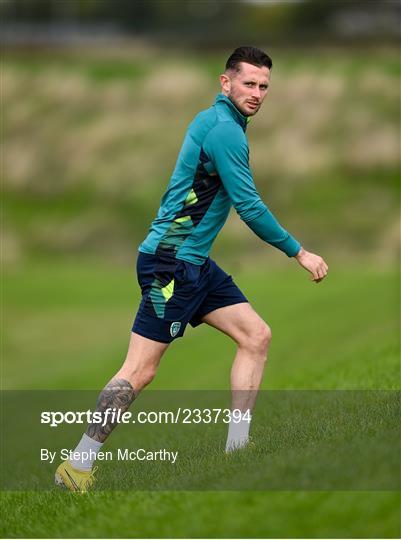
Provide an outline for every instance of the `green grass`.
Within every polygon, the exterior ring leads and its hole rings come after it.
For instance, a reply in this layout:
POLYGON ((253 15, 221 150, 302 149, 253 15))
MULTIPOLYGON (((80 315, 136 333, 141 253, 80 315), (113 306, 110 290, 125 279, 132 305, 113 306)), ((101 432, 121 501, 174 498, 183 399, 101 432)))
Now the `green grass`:
POLYGON ((89 63, 85 57, 65 54, 42 53, 37 56, 30 54, 29 58, 23 55, 10 53, 9 57, 14 68, 33 75, 41 73, 44 69, 54 71, 60 71, 64 74, 78 74, 83 76, 94 82, 100 83, 110 80, 131 80, 144 77, 149 70, 148 63, 140 60, 130 58, 129 60, 119 59, 91 58, 89 63))
POLYGON ((164 538, 196 538, 203 537, 218 538, 265 537, 356 538, 395 538, 399 536, 398 508, 400 500, 399 495, 392 493, 315 493, 297 492, 265 493, 255 492, 207 493, 152 492, 148 493, 106 492, 85 496, 52 492, 31 494, 21 493, 3 495, 4 510, 3 535, 10 537, 70 537, 133 538, 137 537, 164 538))
MULTIPOLYGON (((269 261, 262 260, 254 272, 227 267, 256 309, 272 328, 273 338, 263 388, 343 389, 398 388, 400 371, 397 357, 399 344, 398 284, 396 271, 373 269, 362 265, 349 268, 330 266, 330 278, 318 285, 310 282, 308 276, 293 260, 284 262, 284 268, 269 268, 269 261)), ((77 260, 47 263, 30 263, 7 273, 4 278, 5 333, 2 350, 9 360, 3 367, 3 382, 7 389, 100 389, 106 378, 117 370, 125 355, 131 326, 139 298, 134 255, 130 267, 87 263, 77 260), (79 365, 79 378, 75 375, 79 365)), ((235 345, 223 335, 203 325, 197 329, 187 328, 185 338, 175 341, 163 358, 158 375, 151 387, 158 389, 228 389, 229 372, 235 345)))
MULTIPOLYGON (((169 467, 146 468, 101 464, 100 488, 118 487, 117 480, 124 470, 132 475, 120 485, 126 491, 98 491, 84 497, 56 491, 3 493, 2 536, 15 537, 399 537, 399 492, 365 490, 374 488, 374 475, 366 479, 368 488, 363 489, 363 478, 379 454, 386 465, 390 443, 396 435, 390 408, 354 406, 344 418, 340 409, 320 406, 316 415, 309 412, 288 415, 285 408, 273 415, 274 407, 262 407, 263 399, 255 412, 254 435, 259 450, 225 461, 211 434, 211 450, 208 457, 190 430, 181 434, 182 462, 176 477, 169 467), (345 456, 361 456, 358 470, 338 471, 335 460, 345 456), (130 486, 145 487, 152 477, 159 488, 170 485, 169 491, 134 491, 130 486), (321 479, 325 472, 332 481, 339 477, 336 490, 325 490, 321 479), (180 491, 184 486, 193 487, 191 477, 196 471, 199 491, 180 491), (207 491, 208 485, 222 488, 221 482, 232 491, 207 491), (305 483, 301 472, 308 470, 313 483, 305 483), (358 491, 345 491, 347 478, 358 491), (285 491, 264 491, 267 483, 285 491), (377 440, 379 419, 382 424, 382 440, 377 440), (363 436, 355 437, 356 427, 361 426, 363 436), (372 449, 373 461, 366 459, 372 449), (239 483, 248 491, 238 491, 239 483)), ((273 328, 273 340, 263 386, 267 389, 395 389, 399 388, 398 287, 396 272, 359 266, 331 267, 328 280, 315 286, 292 260, 282 270, 260 265, 254 271, 230 270, 257 310, 273 328)), ((6 272, 4 283, 5 322, 3 387, 30 390, 100 388, 119 366, 124 356, 138 297, 134 269, 105 264, 68 260, 31 263, 6 272)), ((235 345, 214 330, 205 326, 188 330, 185 338, 174 343, 165 356, 152 389, 226 389, 235 345)), ((113 435, 109 448, 129 443, 136 448, 148 439, 152 443, 152 430, 138 428, 136 436, 121 429, 113 435)), ((169 429, 164 436, 171 445, 177 431, 169 429)), ((389 485, 386 467, 381 471, 373 471, 389 485)), ((224 425, 218 432, 224 437, 224 425)))

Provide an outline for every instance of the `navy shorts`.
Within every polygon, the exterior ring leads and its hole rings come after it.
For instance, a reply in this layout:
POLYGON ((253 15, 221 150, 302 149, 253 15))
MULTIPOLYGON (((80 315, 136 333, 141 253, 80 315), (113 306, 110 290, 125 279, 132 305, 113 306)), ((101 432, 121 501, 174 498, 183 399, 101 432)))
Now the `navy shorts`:
POLYGON ((137 263, 137 274, 142 293, 142 299, 133 325, 132 331, 155 341, 169 343, 176 338, 183 336, 187 323, 194 327, 202 323, 202 317, 219 308, 248 301, 234 282, 231 276, 225 273, 210 257, 201 265, 196 265, 183 260, 175 259, 163 259, 158 256, 139 252, 137 263))

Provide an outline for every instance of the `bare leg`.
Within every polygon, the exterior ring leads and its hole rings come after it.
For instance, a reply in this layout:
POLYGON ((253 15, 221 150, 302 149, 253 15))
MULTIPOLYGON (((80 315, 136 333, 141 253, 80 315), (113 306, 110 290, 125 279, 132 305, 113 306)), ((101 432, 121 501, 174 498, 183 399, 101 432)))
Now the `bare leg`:
MULTIPOLYGON (((153 380, 160 362, 161 358, 168 346, 169 345, 154 341, 134 333, 132 333, 126 358, 121 368, 100 393, 97 403, 96 410, 104 415, 107 409, 115 409, 124 412, 128 409, 141 390, 153 380)), ((86 433, 91 439, 103 443, 117 424, 109 420, 103 427, 103 421, 100 423, 95 423, 89 424, 86 433)))
POLYGON ((271 331, 269 327, 252 308, 249 303, 241 303, 215 310, 204 317, 203 321, 230 336, 238 345, 237 351, 231 371, 232 408, 244 411, 248 409, 252 410, 262 378, 269 344, 271 339, 271 331))
MULTIPOLYGON (((117 424, 115 420, 117 411, 126 412, 141 390, 153 380, 162 356, 169 345, 157 342, 141 336, 132 332, 127 355, 121 368, 100 393, 97 401, 96 412, 100 413, 100 422, 94 422, 90 423, 69 460, 71 468, 68 472, 68 466, 64 463, 60 465, 56 472, 56 482, 61 483, 74 490, 78 489, 82 482, 82 477, 71 478, 71 474, 91 474, 93 463, 101 447, 117 424)), ((90 484, 94 481, 85 477, 85 486, 90 484)))
MULTIPOLYGON (((268 326, 251 307, 248 303, 242 303, 215 310, 204 317, 203 321, 223 332, 237 342, 238 347, 231 373, 231 386, 232 394, 231 411, 239 410, 243 413, 252 412, 263 375, 268 346, 271 338, 271 332, 268 326)), ((226 446, 226 453, 245 446, 248 442, 250 423, 250 414, 242 414, 243 418, 238 421, 238 415, 236 412, 229 424, 226 446)))

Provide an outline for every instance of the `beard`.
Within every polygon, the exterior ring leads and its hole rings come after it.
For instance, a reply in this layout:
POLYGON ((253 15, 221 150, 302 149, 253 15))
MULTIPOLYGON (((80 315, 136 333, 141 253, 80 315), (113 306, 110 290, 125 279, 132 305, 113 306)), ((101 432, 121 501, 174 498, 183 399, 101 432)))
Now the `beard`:
POLYGON ((262 104, 258 104, 258 105, 255 109, 251 110, 245 110, 243 106, 238 101, 235 97, 233 93, 229 93, 228 96, 229 98, 240 112, 246 117, 255 115, 259 110, 261 105, 262 104))

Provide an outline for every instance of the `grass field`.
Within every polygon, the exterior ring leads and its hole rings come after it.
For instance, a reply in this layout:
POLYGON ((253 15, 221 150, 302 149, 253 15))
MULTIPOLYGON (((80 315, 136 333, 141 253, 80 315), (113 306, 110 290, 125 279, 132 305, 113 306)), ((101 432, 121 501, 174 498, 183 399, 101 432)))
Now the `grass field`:
MULTIPOLYGON (((272 48, 274 67, 268 101, 248 129, 251 165, 259 192, 283 225, 301 239, 306 248, 323 254, 331 268, 327 281, 315 286, 296 263, 267 248, 233 215, 213 247, 218 261, 230 273, 274 332, 263 384, 266 398, 258 400, 252 432, 257 449, 226 461, 221 450, 225 429, 178 432, 168 427, 159 436, 173 446, 179 439, 182 456, 176 469, 159 466, 100 464, 98 490, 84 497, 51 488, 54 467, 27 460, 42 441, 33 400, 43 390, 57 390, 59 399, 88 389, 93 397, 122 363, 139 297, 134 256, 138 242, 142 241, 170 176, 187 124, 197 112, 210 104, 218 90, 218 77, 227 51, 201 52, 137 49, 10 50, 3 66, 5 144, 3 286, 2 388, 25 391, 23 406, 5 418, 8 437, 1 467, 7 487, 22 480, 19 491, 2 491, 1 535, 8 537, 311 537, 400 537, 400 492, 391 491, 400 479, 393 469, 399 464, 398 403, 385 393, 375 397, 371 390, 399 390, 399 281, 394 260, 399 238, 399 48, 272 48), (46 488, 36 492, 28 486, 40 477, 46 488), (273 396, 286 389, 292 405, 273 396), (315 396, 318 390, 351 392, 315 396)), ((226 337, 203 325, 170 346, 150 389, 157 391, 227 391, 235 345, 226 337)), ((110 439, 109 446, 157 444, 160 429, 118 429, 110 439)), ((60 430, 57 435, 73 446, 81 431, 60 430)))
MULTIPOLYGON (((400 535, 399 492, 383 491, 318 491, 312 490, 272 491, 100 491, 84 497, 56 491, 3 493, 2 535, 10 537, 378 537, 396 537, 400 535)), ((365 267, 331 267, 328 280, 317 286, 309 282, 306 275, 291 261, 282 269, 235 270, 235 277, 255 307, 273 328, 273 340, 264 381, 264 389, 395 389, 399 387, 398 288, 396 272, 365 267)), ((82 261, 36 262, 7 271, 4 278, 5 334, 3 345, 3 388, 28 390, 100 388, 118 367, 124 354, 138 295, 133 269, 82 261)), ((223 474, 226 483, 235 485, 236 475, 245 474, 254 478, 269 477, 269 462, 277 474, 281 464, 288 480, 291 467, 319 459, 320 450, 330 449, 326 456, 348 448, 358 454, 369 448, 375 434, 366 432, 368 438, 354 440, 351 422, 337 425, 320 439, 303 438, 294 431, 287 433, 284 425, 264 439, 260 423, 255 425, 255 438, 263 448, 270 447, 270 455, 262 450, 222 465, 222 458, 214 457, 215 469, 206 463, 198 448, 193 451, 192 470, 197 468, 216 485, 215 470, 223 474)), ((202 327, 195 330, 189 329, 186 338, 174 343, 164 358, 152 389, 226 389, 234 345, 211 328, 202 327)), ((369 427, 369 408, 357 421, 369 427)), ((387 448, 395 431, 386 432, 382 448, 387 448)), ((330 418, 330 410, 318 414, 319 419, 330 418)), ((102 488, 107 486, 107 473, 101 480, 102 488)), ((180 474, 189 472, 185 463, 180 474)))

